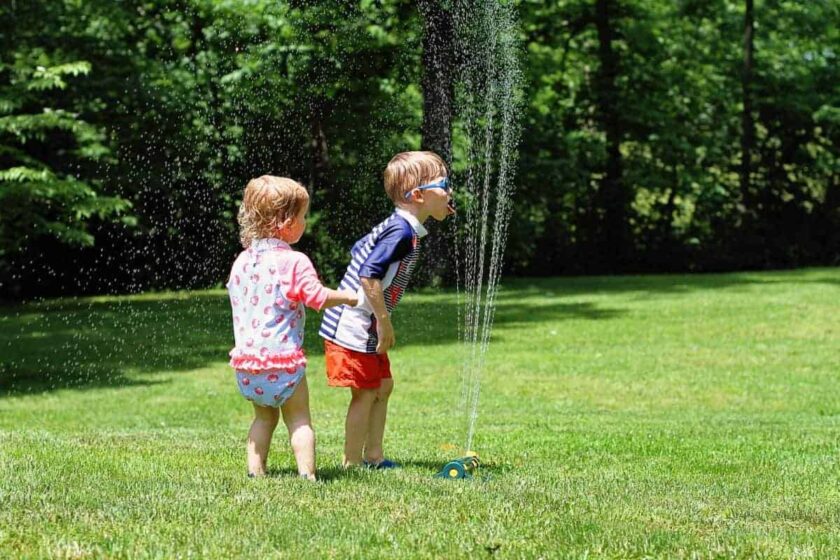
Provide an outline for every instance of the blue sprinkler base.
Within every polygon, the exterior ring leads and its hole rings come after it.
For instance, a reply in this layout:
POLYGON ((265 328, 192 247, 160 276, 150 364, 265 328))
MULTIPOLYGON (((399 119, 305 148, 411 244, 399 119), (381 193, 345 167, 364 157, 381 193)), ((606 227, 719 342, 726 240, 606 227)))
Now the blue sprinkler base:
POLYGON ((478 456, 473 452, 468 452, 466 457, 453 460, 445 464, 443 468, 434 477, 453 480, 456 479, 465 479, 472 478, 473 474, 477 471, 479 464, 478 456))

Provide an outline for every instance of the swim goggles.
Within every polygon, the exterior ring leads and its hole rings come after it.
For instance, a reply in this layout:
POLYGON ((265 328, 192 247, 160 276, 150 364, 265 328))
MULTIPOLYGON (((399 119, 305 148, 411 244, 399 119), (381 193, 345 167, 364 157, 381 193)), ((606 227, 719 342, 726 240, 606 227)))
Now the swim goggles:
POLYGON ((451 185, 448 177, 444 177, 443 179, 437 182, 423 185, 417 187, 405 193, 405 199, 409 199, 411 194, 415 190, 426 190, 435 188, 439 188, 443 190, 448 194, 452 191, 451 185))

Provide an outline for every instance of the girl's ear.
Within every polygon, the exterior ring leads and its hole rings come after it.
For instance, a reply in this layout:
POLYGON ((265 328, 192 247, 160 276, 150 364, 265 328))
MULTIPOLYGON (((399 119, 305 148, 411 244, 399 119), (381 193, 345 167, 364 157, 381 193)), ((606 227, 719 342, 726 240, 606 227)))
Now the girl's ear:
POLYGON ((291 225, 291 219, 287 217, 287 219, 280 223, 276 224, 276 231, 277 235, 280 239, 284 239, 284 233, 288 230, 291 225))

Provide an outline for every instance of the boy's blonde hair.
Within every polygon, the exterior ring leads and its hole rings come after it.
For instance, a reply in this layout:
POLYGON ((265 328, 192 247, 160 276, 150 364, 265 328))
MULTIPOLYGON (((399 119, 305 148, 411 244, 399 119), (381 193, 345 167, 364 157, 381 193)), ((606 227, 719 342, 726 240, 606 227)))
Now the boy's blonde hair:
POLYGON ((248 248, 254 239, 277 237, 277 230, 287 219, 294 218, 308 205, 309 196, 305 188, 299 183, 291 179, 267 175, 251 179, 246 186, 242 202, 238 214, 238 221, 240 228, 240 240, 243 247, 248 248))
POLYGON ((411 151, 400 153, 393 157, 388 164, 384 172, 384 184, 387 194, 394 203, 404 203, 406 193, 419 186, 429 182, 440 176, 448 176, 446 165, 441 157, 431 151, 411 151))

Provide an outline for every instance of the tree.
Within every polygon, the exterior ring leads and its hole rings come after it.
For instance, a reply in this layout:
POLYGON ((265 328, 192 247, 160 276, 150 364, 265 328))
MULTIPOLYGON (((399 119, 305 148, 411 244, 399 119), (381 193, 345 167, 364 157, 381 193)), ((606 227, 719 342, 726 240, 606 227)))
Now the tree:
POLYGON ((620 148, 624 134, 619 107, 621 103, 620 94, 616 82, 620 71, 618 54, 614 46, 616 29, 613 18, 617 15, 618 3, 613 0, 597 0, 595 7, 595 23, 598 34, 598 50, 599 68, 594 81, 601 126, 606 138, 604 172, 596 198, 596 211, 600 216, 598 223, 598 254, 609 271, 619 271, 626 263, 630 247, 628 213, 631 197, 623 181, 622 157, 620 148))
POLYGON ((742 202, 746 208, 754 211, 751 193, 751 176, 752 164, 751 159, 755 141, 755 126, 753 118, 752 87, 754 48, 754 0, 745 0, 744 24, 743 29, 743 63, 741 81, 743 106, 742 111, 741 155, 740 183, 742 202))
MULTIPOLYGON (((452 13, 443 0, 422 0, 417 4, 422 18, 423 32, 421 61, 422 65, 421 87, 423 95, 423 116, 421 130, 421 149, 435 152, 443 158, 450 170, 452 162, 452 130, 455 104, 454 75, 457 71, 454 49, 455 31, 452 13)), ((423 260, 419 268, 419 278, 421 282, 437 281, 443 278, 451 281, 453 269, 450 262, 454 237, 452 228, 438 227, 427 243, 423 253, 423 260)))
POLYGON ((423 68, 422 81, 423 100, 422 149, 436 152, 450 166, 452 158, 452 121, 454 114, 454 74, 457 70, 454 52, 454 37, 455 31, 452 19, 452 15, 441 0, 421 0, 418 5, 423 21, 422 64, 423 68))
POLYGON ((101 194, 101 185, 86 173, 86 163, 103 160, 109 153, 102 130, 80 119, 78 114, 56 106, 58 99, 50 96, 51 92, 66 89, 68 78, 88 74, 92 66, 86 61, 55 61, 44 50, 26 53, 16 52, 13 60, 0 62, 0 75, 4 79, 0 88, 0 207, 4 208, 0 222, 0 264, 11 254, 25 250, 28 244, 41 237, 52 237, 68 245, 91 246, 95 239, 88 229, 93 219, 131 221, 124 213, 131 205, 126 199, 101 194))

